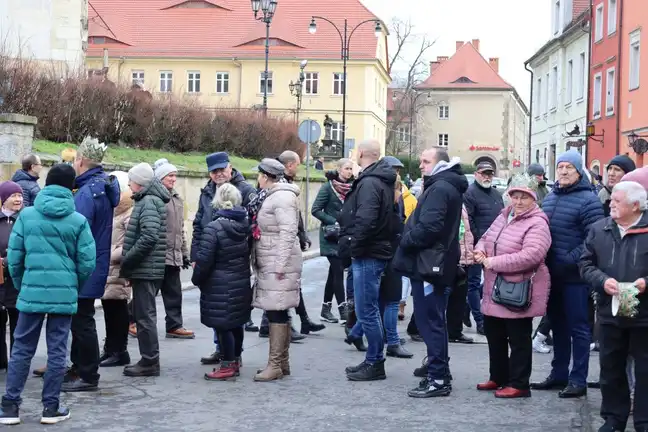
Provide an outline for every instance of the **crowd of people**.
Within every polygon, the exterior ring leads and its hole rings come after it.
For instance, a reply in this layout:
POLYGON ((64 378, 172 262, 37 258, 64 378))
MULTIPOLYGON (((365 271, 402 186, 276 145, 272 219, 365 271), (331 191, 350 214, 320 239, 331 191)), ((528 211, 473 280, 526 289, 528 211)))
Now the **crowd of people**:
MULTIPOLYGON (((420 157, 422 189, 411 192, 399 175, 403 165, 396 157, 381 157, 380 143, 366 140, 357 146, 357 160, 341 159, 319 191, 310 212, 320 221, 320 252, 330 262, 319 321, 344 325, 345 342, 366 354, 362 363, 345 368, 349 381, 385 380, 385 357, 412 358, 397 330, 398 319, 405 320, 405 306, 411 295, 415 309, 406 330, 413 340, 424 341, 428 355, 413 374, 423 379, 407 395, 416 398, 447 396, 453 392, 448 343, 474 343, 462 330, 471 325, 488 340, 489 377, 476 388, 500 398, 530 397, 531 390, 557 390, 560 398, 576 398, 587 394, 590 347, 600 350, 600 379, 588 384, 602 389, 602 432, 624 431, 634 401, 635 430, 648 431, 648 401, 644 393, 646 307, 643 295, 648 274, 647 168, 636 169, 631 159, 623 154, 609 161, 605 182, 596 189, 578 151, 570 150, 556 158, 556 184, 549 190, 543 167, 537 164, 511 177, 504 195, 492 186, 495 167, 481 162, 470 185, 458 160, 439 147, 425 150, 420 157), (638 312, 634 317, 616 316, 611 301, 629 283, 638 291, 638 312), (533 351, 553 352, 552 371, 543 382, 531 383, 533 351), (543 317, 534 335, 533 318, 543 317)), ((28 155, 11 181, 0 182, 0 301, 0 368, 7 369, 6 392, 1 402, 0 424, 19 424, 22 393, 44 323, 48 353, 47 366, 33 371, 44 379, 42 423, 51 424, 68 419, 71 411, 59 404, 59 393, 98 390, 101 367, 124 366, 123 374, 132 378, 161 375, 155 296, 162 295, 166 316, 166 338, 193 339, 195 334, 183 326, 180 272, 193 266, 192 282, 200 289, 200 322, 213 331, 215 349, 200 362, 217 366, 204 377, 211 381, 234 379, 241 374, 244 335, 247 330, 269 339, 268 365, 254 374, 254 381, 275 381, 291 374, 289 344, 325 327, 309 318, 301 290, 302 252, 311 246, 300 210, 300 189, 294 182, 301 159, 291 150, 259 162, 256 188, 232 166, 226 152, 216 152, 205 157, 209 179, 200 196, 190 246, 185 236, 183 199, 175 189, 178 169, 165 159, 136 165, 127 172, 105 173, 102 163, 108 146, 87 137, 75 152, 67 152, 49 171, 42 191, 37 182, 42 165, 37 155, 28 155), (102 299, 107 337, 100 349, 94 314, 94 300, 102 299), (129 334, 137 339, 141 359, 132 365, 127 347, 129 334), (259 327, 250 320, 253 307, 264 311, 259 327), (294 308, 302 323, 299 332, 293 325, 290 310, 294 308), (67 367, 68 336, 73 335, 67 367)))

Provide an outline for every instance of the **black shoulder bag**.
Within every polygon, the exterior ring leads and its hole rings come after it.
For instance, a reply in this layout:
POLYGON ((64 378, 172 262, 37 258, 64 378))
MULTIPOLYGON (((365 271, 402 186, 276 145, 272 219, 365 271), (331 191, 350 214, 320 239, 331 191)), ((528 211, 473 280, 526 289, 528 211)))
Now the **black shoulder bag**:
MULTIPOLYGON (((531 305, 533 280, 537 271, 534 271, 530 279, 519 282, 507 282, 501 274, 497 274, 493 289, 491 298, 494 303, 501 305, 512 311, 521 312, 527 310, 531 305)), ((497 240, 494 245, 494 256, 496 256, 497 240)))

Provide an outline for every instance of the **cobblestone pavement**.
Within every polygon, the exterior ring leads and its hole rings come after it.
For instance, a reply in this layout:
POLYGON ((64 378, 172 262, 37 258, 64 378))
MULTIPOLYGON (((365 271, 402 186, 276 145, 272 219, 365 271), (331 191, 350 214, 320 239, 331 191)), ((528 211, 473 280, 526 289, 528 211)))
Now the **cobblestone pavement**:
MULTIPOLYGON (((63 395, 62 401, 71 408, 72 419, 53 428, 73 432, 102 431, 110 432, 247 431, 307 432, 334 431, 521 432, 591 431, 593 422, 598 426, 597 414, 600 396, 595 390, 584 400, 559 400, 555 392, 534 392, 532 398, 521 400, 496 400, 492 394, 477 392, 474 385, 488 377, 487 344, 452 345, 450 349, 454 391, 450 397, 420 400, 408 398, 405 393, 419 382, 411 373, 424 356, 424 344, 408 342, 407 347, 417 355, 411 360, 387 359, 387 380, 367 383, 346 381, 344 367, 362 361, 362 355, 342 342, 343 330, 339 325, 329 325, 320 335, 310 336, 304 342, 291 347, 292 376, 274 383, 254 383, 252 378, 257 368, 263 367, 267 359, 267 339, 261 339, 255 334, 246 333, 243 371, 239 380, 224 382, 206 382, 202 375, 210 369, 200 365, 199 358, 213 350, 212 332, 200 324, 198 305, 199 290, 189 290, 184 293, 185 326, 197 332, 195 340, 164 339, 164 308, 158 297, 158 319, 160 335, 162 375, 155 378, 123 378, 121 368, 101 369, 100 391, 93 393, 63 395)), ((311 316, 317 320, 328 264, 324 257, 305 262, 303 288, 311 316)), ((23 425, 15 427, 16 431, 52 430, 39 424, 41 379, 29 377, 22 409, 23 425)), ((533 379, 542 379, 549 371, 551 356, 535 354, 533 379)), ((32 367, 43 366, 45 359, 45 344, 43 338, 32 367)), ((129 339, 129 350, 134 361, 139 358, 136 340, 129 339)), ((103 339, 103 311, 97 311, 97 326, 103 339)), ((598 373, 597 357, 593 356, 590 376, 598 373)), ((260 311, 254 311, 255 322, 260 322, 260 311)), ((403 335, 406 327, 401 322, 403 335)), ((473 336, 471 328, 466 334, 473 336)))

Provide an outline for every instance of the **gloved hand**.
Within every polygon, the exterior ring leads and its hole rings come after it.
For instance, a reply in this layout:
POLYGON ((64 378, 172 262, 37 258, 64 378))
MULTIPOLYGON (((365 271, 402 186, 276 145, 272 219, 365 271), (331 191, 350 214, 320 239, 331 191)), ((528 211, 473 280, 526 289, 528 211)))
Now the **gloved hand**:
POLYGON ((190 259, 186 256, 183 256, 183 260, 182 269, 186 270, 187 269, 191 267, 191 263, 190 259))
POLYGON ((301 244, 301 247, 302 251, 306 251, 307 250, 311 247, 312 243, 311 243, 310 239, 306 239, 306 241, 301 244))

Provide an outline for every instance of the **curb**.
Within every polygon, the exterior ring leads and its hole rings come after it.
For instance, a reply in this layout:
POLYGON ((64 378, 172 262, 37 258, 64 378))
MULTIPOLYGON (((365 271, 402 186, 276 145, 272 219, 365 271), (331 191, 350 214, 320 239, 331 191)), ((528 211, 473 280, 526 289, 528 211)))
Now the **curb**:
MULTIPOLYGON (((310 251, 302 253, 303 260, 305 261, 316 258, 320 256, 319 249, 314 251, 310 251)), ((181 288, 183 292, 198 288, 190 282, 183 283, 181 288)), ((95 310, 103 309, 103 307, 100 298, 95 301, 95 310)))

